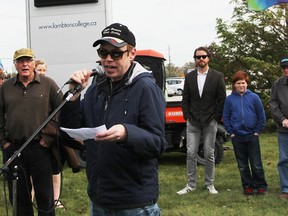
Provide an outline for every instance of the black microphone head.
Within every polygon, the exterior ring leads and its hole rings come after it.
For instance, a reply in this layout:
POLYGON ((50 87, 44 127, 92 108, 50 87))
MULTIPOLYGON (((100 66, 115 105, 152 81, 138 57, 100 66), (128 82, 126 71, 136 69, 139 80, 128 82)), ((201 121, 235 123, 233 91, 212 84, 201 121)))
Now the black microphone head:
MULTIPOLYGON (((90 77, 95 76, 97 76, 99 79, 99 77, 103 77, 105 75, 104 68, 102 66, 98 65, 97 64, 96 68, 92 69, 92 73, 91 73, 90 77)), ((67 81, 64 85, 72 83, 75 83, 75 81, 71 79, 67 81)))
POLYGON ((101 76, 105 74, 104 69, 102 66, 98 65, 98 66, 95 67, 97 68, 92 69, 92 73, 91 76, 97 76, 95 75, 100 76, 101 76))

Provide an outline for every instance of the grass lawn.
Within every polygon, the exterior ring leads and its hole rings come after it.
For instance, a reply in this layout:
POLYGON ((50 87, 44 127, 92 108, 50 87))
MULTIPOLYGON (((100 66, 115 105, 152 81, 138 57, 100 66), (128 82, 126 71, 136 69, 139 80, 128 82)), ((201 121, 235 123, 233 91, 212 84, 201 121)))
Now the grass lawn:
MULTIPOLYGON (((223 215, 228 216, 239 215, 243 216, 250 215, 256 216, 271 215, 288 215, 288 200, 280 200, 278 196, 280 192, 279 187, 279 178, 277 168, 278 152, 277 137, 277 133, 266 133, 261 135, 261 143, 262 157, 266 178, 268 185, 268 193, 264 196, 243 196, 240 177, 231 143, 227 143, 224 145, 230 148, 224 152, 224 157, 222 162, 216 166, 215 187, 220 193, 216 195, 210 195, 204 186, 204 166, 198 166, 198 179, 196 191, 190 193, 186 195, 179 196, 176 192, 184 187, 187 182, 186 169, 186 161, 185 154, 181 153, 166 153, 159 159, 159 172, 160 194, 158 203, 162 211, 162 216, 214 216, 223 215)), ((66 207, 66 210, 60 209, 56 209, 56 215, 62 216, 89 215, 89 201, 86 192, 87 183, 84 169, 79 173, 73 174, 70 168, 66 167, 63 173, 63 190, 61 199, 66 207)), ((0 179, 1 188, 0 191, 0 215, 6 215, 3 187, 3 175, 0 179)), ((9 211, 9 215, 13 214, 10 206, 9 211)))

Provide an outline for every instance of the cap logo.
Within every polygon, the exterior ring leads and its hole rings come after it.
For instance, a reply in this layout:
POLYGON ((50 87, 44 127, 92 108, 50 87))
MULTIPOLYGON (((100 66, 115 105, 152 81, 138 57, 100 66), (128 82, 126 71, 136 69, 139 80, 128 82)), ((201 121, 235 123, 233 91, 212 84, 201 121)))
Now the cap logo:
POLYGON ((110 28, 112 29, 105 29, 103 33, 103 35, 110 34, 112 34, 120 36, 122 32, 120 29, 110 28))
POLYGON ((102 37, 103 38, 99 39, 93 43, 93 47, 94 47, 100 44, 104 41, 109 43, 118 48, 125 46, 127 44, 129 44, 133 46, 134 48, 136 45, 136 43, 135 38, 133 34, 127 27, 123 25, 118 23, 114 23, 107 27, 102 31, 102 37))

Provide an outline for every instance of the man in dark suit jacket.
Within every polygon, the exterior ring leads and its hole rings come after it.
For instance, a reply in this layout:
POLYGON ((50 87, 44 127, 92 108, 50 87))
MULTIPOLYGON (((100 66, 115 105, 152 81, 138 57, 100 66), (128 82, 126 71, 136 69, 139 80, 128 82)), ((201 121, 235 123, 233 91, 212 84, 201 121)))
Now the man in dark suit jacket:
POLYGON ((188 193, 196 189, 196 185, 197 153, 200 142, 203 141, 203 145, 205 160, 205 184, 210 194, 217 194, 218 192, 214 186, 215 160, 214 155, 217 127, 218 122, 221 121, 224 103, 226 96, 226 91, 224 78, 223 74, 215 70, 211 69, 208 65, 211 55, 208 49, 204 47, 199 47, 194 52, 194 57, 197 68, 186 75, 185 80, 182 103, 182 108, 184 117, 187 122, 187 165, 188 183, 183 189, 177 192, 180 195, 188 193))

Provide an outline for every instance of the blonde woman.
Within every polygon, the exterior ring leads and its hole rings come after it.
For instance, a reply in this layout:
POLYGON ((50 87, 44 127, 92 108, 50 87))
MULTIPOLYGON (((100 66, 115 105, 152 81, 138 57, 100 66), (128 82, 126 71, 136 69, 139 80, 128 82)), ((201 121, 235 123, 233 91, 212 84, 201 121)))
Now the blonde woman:
POLYGON ((40 60, 35 60, 35 72, 36 72, 40 75, 46 76, 44 75, 46 75, 47 67, 46 62, 42 60, 38 59, 40 60))

